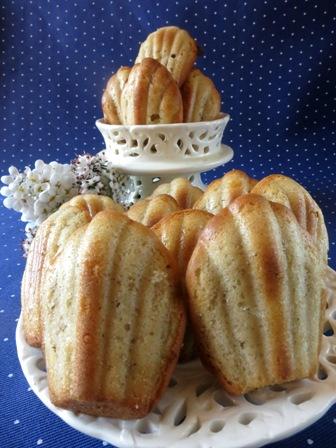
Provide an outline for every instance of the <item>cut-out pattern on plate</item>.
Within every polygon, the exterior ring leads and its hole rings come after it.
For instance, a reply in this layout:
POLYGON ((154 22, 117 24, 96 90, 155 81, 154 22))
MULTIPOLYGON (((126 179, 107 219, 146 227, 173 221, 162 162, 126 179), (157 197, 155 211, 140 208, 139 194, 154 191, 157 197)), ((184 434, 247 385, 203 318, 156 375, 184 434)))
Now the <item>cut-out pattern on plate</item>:
MULTIPOLYGON (((121 448, 136 446, 140 448, 218 448, 259 447, 265 444, 288 436, 304 428, 322 416, 335 401, 336 379, 335 357, 336 335, 323 336, 320 358, 320 369, 313 380, 298 381, 279 386, 265 388, 242 397, 231 397, 220 388, 213 377, 196 361, 178 366, 175 372, 171 385, 153 411, 143 419, 131 421, 103 418, 95 418, 57 408, 50 402, 44 365, 41 351, 27 345, 23 337, 21 318, 18 323, 16 335, 18 355, 24 373, 32 390, 50 410, 71 426, 84 433, 108 442, 121 448)), ((326 322, 332 322, 336 313, 336 273, 328 268, 326 278, 330 306, 326 311, 326 322)))
POLYGON ((219 152, 224 130, 229 120, 229 115, 223 114, 223 116, 218 120, 195 123, 162 124, 154 125, 131 125, 127 126, 121 125, 111 125, 107 124, 102 120, 97 120, 96 124, 103 136, 106 146, 106 154, 110 161, 117 163, 119 159, 131 157, 138 157, 142 161, 152 161, 153 157, 160 159, 180 160, 182 158, 199 158, 206 154, 219 152))

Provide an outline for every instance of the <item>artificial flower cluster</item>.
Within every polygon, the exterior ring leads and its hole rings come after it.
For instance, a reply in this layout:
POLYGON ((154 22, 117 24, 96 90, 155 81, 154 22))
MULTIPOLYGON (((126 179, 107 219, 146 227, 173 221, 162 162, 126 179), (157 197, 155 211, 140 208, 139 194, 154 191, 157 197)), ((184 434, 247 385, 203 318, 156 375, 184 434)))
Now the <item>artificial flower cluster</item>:
POLYGON ((9 174, 0 178, 5 185, 0 190, 1 195, 5 196, 4 206, 21 213, 21 220, 26 223, 26 239, 23 244, 24 252, 28 253, 29 247, 38 227, 44 220, 64 203, 79 194, 91 193, 110 196, 116 201, 127 207, 132 203, 133 182, 131 178, 114 170, 110 163, 100 154, 93 156, 89 154, 85 154, 78 157, 69 164, 62 164, 54 161, 49 164, 37 159, 33 168, 26 167, 22 173, 14 166, 9 167, 9 174))

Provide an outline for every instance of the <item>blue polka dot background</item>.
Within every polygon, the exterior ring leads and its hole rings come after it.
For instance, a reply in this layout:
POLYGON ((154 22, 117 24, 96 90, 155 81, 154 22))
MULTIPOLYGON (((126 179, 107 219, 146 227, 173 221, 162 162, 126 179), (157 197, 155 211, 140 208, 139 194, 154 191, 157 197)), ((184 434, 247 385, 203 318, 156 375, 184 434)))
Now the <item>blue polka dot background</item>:
MULTIPOLYGON (((150 32, 161 26, 172 24, 185 28, 196 38, 204 53, 197 61, 197 65, 214 81, 222 96, 222 110, 232 115, 223 141, 233 147, 235 155, 231 163, 203 175, 207 182, 233 168, 240 168, 257 178, 273 173, 283 173, 293 177, 305 186, 319 203, 324 213, 330 236, 330 265, 336 268, 336 204, 335 180, 336 172, 335 121, 336 114, 335 67, 335 42, 336 8, 333 2, 325 0, 234 1, 230 0, 157 1, 123 0, 118 1, 56 0, 2 0, 0 7, 0 123, 0 175, 6 174, 11 164, 21 169, 37 160, 67 162, 83 152, 95 153, 103 149, 103 141, 94 121, 102 116, 100 101, 103 89, 110 75, 122 65, 133 65, 140 44, 150 32)), ((21 250, 24 224, 18 221, 18 215, 1 207, 0 212, 0 355, 0 446, 5 448, 42 446, 55 447, 99 447, 105 444, 74 431, 49 412, 28 388, 17 360, 14 337, 16 324, 20 309, 20 284, 24 263, 21 250)), ((313 446, 327 448, 336 447, 336 411, 333 407, 325 417, 303 432, 287 440, 273 444, 273 448, 313 446)))

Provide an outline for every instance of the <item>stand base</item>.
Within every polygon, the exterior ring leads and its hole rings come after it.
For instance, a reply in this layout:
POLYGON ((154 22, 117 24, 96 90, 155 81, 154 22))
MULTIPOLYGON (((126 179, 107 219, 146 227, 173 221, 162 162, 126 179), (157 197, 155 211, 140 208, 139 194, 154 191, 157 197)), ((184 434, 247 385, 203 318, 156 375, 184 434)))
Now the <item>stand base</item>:
MULTIPOLYGON (((234 152, 229 146, 221 144, 221 152, 208 156, 191 159, 187 161, 182 161, 178 163, 166 161, 163 162, 157 161, 150 163, 140 163, 135 160, 131 162, 129 157, 125 158, 125 163, 120 163, 120 157, 118 164, 111 160, 110 161, 115 169, 126 175, 129 175, 134 185, 134 191, 131 192, 130 202, 133 203, 142 198, 149 197, 159 185, 170 182, 177 177, 187 178, 195 186, 204 189, 205 185, 202 181, 200 174, 201 173, 222 165, 226 163, 232 159, 234 152)), ((105 149, 100 153, 105 156, 105 149)))

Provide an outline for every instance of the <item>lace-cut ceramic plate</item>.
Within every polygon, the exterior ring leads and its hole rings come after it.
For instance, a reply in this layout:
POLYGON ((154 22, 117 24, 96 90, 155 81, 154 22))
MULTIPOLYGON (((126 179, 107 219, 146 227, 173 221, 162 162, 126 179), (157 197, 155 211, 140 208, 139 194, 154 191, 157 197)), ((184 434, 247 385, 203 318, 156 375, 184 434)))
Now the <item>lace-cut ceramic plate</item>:
POLYGON ((328 306, 320 359, 320 369, 315 379, 293 382, 285 385, 266 388, 239 398, 230 396, 221 389, 210 374, 197 361, 178 367, 166 392, 156 407, 146 418, 132 421, 92 417, 60 409, 52 405, 49 398, 46 373, 41 351, 28 346, 23 337, 21 319, 18 324, 16 335, 18 355, 24 373, 33 391, 49 409, 72 427, 86 434, 108 442, 118 447, 159 448, 236 448, 259 447, 265 444, 291 435, 309 425, 321 417, 336 400, 336 278, 335 272, 328 268, 326 275, 326 282, 328 289, 328 306))

